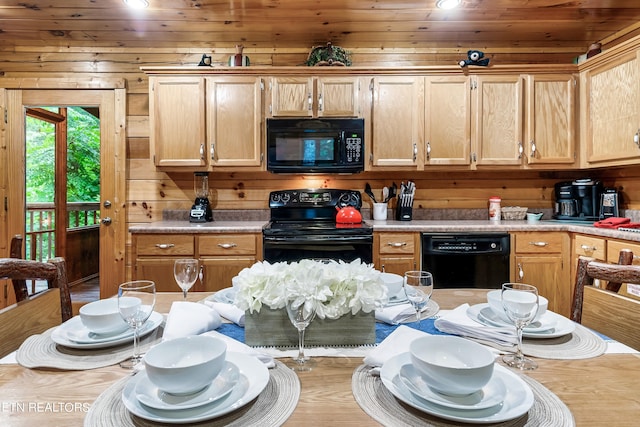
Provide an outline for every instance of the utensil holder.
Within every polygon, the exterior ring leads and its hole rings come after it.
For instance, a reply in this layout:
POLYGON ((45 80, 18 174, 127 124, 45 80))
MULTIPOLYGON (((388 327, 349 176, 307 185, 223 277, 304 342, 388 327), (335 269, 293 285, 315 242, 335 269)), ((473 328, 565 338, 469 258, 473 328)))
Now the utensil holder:
POLYGON ((412 207, 410 206, 398 206, 396 209, 396 220, 401 221, 411 221, 412 219, 412 207))

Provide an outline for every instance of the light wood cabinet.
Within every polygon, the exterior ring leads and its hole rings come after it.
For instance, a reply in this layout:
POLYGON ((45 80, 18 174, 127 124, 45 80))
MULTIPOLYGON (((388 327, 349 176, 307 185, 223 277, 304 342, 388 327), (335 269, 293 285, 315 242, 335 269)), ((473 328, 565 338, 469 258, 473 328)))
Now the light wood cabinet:
POLYGON ((355 77, 294 77, 269 77, 269 112, 271 117, 360 117, 359 89, 359 79, 355 77))
POLYGON ((245 166, 260 168, 262 161, 262 134, 261 130, 262 118, 262 79, 254 77, 226 76, 228 77, 206 77, 207 112, 207 131, 210 154, 210 163, 215 168, 245 166))
POLYGON ((262 235, 258 233, 223 233, 201 234, 143 234, 133 233, 132 238, 132 256, 135 261, 132 276, 134 280, 140 279, 153 280, 156 284, 157 290, 178 292, 179 289, 174 279, 173 270, 174 260, 181 258, 195 258, 200 260, 202 282, 199 278, 194 285, 192 291, 215 291, 231 286, 231 279, 239 273, 244 267, 249 267, 262 258, 262 235))
POLYGON ((472 136, 471 161, 474 166, 509 165, 522 165, 521 155, 523 132, 523 78, 519 75, 492 75, 490 76, 476 76, 472 82, 471 100, 473 111, 471 131, 472 136))
POLYGON ((584 98, 581 106, 585 137, 584 142, 586 149, 586 166, 622 165, 638 163, 640 156, 640 51, 632 50, 620 54, 581 73, 581 81, 584 87, 584 98))
POLYGON ((208 170, 241 167, 261 168, 262 160, 262 79, 257 77, 235 76, 205 77, 195 76, 150 76, 150 129, 151 145, 156 166, 163 167, 187 167, 191 170, 195 167, 208 170))
MULTIPOLYGON (((572 240, 573 249, 572 250, 570 278, 571 291, 571 295, 573 295, 575 290, 576 276, 578 261, 580 256, 592 258, 601 261, 605 261, 607 258, 607 241, 603 238, 578 234, 574 234, 572 240)), ((600 284, 594 281, 594 285, 599 286, 600 284)))
MULTIPOLYGON (((617 263, 619 259, 619 254, 621 250, 630 250, 634 253, 632 265, 640 265, 640 243, 633 243, 620 240, 607 240, 607 262, 612 263, 617 263)), ((634 284, 630 285, 623 283, 618 293, 619 293, 628 297, 640 300, 640 285, 634 284)))
POLYGON ((576 131, 576 114, 575 103, 576 81, 573 75, 559 74, 561 75, 526 75, 526 133, 524 141, 524 150, 528 165, 574 165, 576 161, 575 135, 576 131))
POLYGON ((572 286, 568 285, 570 279, 568 258, 566 259, 570 246, 569 234, 561 232, 518 232, 512 234, 512 249, 511 280, 515 282, 527 283, 536 286, 540 294, 549 300, 549 309, 555 312, 568 317, 570 312, 573 293, 572 286))
POLYGON ((470 78, 466 76, 435 76, 425 78, 425 139, 424 156, 426 165, 470 165, 471 124, 470 78))
POLYGON ((262 257, 258 255, 261 245, 261 235, 256 233, 240 233, 236 234, 215 234, 198 236, 198 251, 202 267, 203 279, 196 290, 201 291, 217 291, 231 286, 231 280, 244 268, 249 267, 262 257))
POLYGON ((173 269, 174 261, 180 258, 193 258, 195 254, 194 235, 162 234, 133 234, 132 239, 132 258, 135 262, 132 274, 132 280, 151 280, 155 282, 157 292, 176 292, 180 290, 174 279, 173 269))
POLYGON ((421 147, 423 143, 424 127, 424 77, 404 76, 379 76, 372 79, 370 88, 372 92, 371 116, 370 161, 366 169, 373 169, 385 167, 410 167, 416 169, 422 169, 423 160, 421 147))
POLYGON ((150 76, 149 81, 150 88, 149 103, 150 143, 153 154, 154 162, 156 166, 200 167, 208 165, 208 145, 206 141, 205 100, 205 78, 197 76, 150 76))
POLYGON ((374 264, 376 268, 382 271, 403 275, 406 271, 415 270, 420 268, 420 233, 396 233, 378 232, 374 234, 374 264))

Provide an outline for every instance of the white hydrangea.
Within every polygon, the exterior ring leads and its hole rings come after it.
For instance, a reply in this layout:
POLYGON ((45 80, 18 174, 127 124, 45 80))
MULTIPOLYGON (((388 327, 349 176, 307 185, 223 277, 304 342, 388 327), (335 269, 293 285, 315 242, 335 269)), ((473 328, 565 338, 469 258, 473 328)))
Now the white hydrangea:
POLYGON ((361 311, 368 313, 385 304, 388 300, 387 290, 381 279, 380 272, 374 269, 372 265, 362 263, 359 259, 351 262, 335 261, 317 261, 308 259, 290 263, 282 262, 271 264, 265 261, 256 263, 252 266, 241 271, 237 278, 235 303, 241 310, 259 312, 263 304, 272 309, 284 308, 288 300, 298 300, 298 303, 314 304, 316 308, 316 315, 320 318, 336 319, 347 313, 355 314, 361 311))

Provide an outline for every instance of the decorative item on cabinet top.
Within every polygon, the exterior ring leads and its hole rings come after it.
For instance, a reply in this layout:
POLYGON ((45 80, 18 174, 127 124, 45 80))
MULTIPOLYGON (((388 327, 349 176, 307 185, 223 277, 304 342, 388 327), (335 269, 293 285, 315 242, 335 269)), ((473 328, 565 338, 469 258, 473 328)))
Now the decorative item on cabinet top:
POLYGON ((244 45, 235 45, 235 54, 230 56, 228 61, 228 65, 232 67, 245 67, 250 65, 250 61, 248 56, 243 55, 243 51, 244 45))
POLYGON ((349 52, 342 48, 337 46, 332 46, 332 42, 328 42, 326 46, 319 46, 313 47, 307 58, 306 65, 311 66, 349 66, 352 64, 349 52))

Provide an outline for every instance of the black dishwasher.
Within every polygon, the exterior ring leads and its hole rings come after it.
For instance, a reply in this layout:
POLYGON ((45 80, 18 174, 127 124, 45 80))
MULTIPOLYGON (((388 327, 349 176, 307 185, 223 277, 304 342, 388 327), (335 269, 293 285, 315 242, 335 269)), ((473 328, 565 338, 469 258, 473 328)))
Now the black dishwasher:
POLYGON ((421 240, 422 262, 422 269, 433 273, 435 288, 500 288, 502 284, 509 281, 510 274, 509 267, 510 241, 508 233, 423 233, 421 240))

